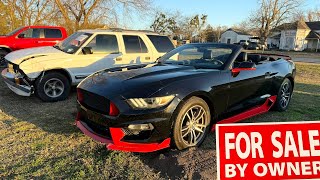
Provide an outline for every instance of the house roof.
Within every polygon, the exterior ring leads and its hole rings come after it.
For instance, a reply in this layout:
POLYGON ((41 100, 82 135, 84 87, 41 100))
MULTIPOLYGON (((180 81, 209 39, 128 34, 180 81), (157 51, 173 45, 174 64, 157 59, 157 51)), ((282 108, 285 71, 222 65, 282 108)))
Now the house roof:
POLYGON ((231 28, 225 31, 232 31, 238 34, 238 35, 242 35, 253 36, 251 34, 244 32, 243 32, 239 30, 236 30, 231 28))
POLYGON ((289 30, 304 29, 310 29, 308 25, 307 26, 306 22, 302 21, 295 21, 297 22, 289 23, 285 23, 275 28, 275 30, 279 31, 284 30, 289 30))
POLYGON ((311 30, 320 30, 320 21, 316 21, 312 22, 306 22, 306 23, 311 30))
POLYGON ((310 31, 310 32, 306 38, 307 39, 320 39, 320 34, 314 31, 310 31))
POLYGON ((271 36, 271 38, 278 39, 282 38, 281 37, 281 34, 276 34, 278 35, 271 36))

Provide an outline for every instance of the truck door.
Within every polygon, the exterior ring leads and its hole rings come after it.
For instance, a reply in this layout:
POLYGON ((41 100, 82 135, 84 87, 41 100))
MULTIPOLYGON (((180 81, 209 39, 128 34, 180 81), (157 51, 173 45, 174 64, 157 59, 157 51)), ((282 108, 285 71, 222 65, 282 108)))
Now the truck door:
POLYGON ((124 64, 129 64, 127 65, 134 64, 143 64, 152 63, 156 60, 152 57, 152 49, 148 48, 145 42, 141 36, 135 35, 127 34, 122 36, 123 40, 124 48, 122 52, 122 57, 119 57, 119 58, 116 63, 117 64, 121 62, 124 64))
POLYGON ((85 48, 89 48, 92 50, 92 54, 85 54, 82 52, 79 53, 73 62, 73 66, 77 67, 79 68, 73 68, 72 70, 75 76, 75 79, 80 82, 84 78, 97 71, 122 65, 120 63, 116 63, 117 58, 121 57, 121 53, 119 51, 119 46, 117 36, 113 34, 99 34, 90 39, 90 41, 81 49, 85 48))
POLYGON ((30 28, 20 33, 16 38, 17 38, 16 45, 15 44, 16 49, 23 49, 27 48, 38 47, 42 45, 37 42, 42 40, 41 36, 43 29, 39 28, 30 28))

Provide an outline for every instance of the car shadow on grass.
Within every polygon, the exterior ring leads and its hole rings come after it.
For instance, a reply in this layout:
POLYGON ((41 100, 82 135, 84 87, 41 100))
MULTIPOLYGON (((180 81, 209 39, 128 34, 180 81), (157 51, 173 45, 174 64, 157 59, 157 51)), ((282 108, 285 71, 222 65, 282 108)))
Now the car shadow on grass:
MULTIPOLYGON (((25 121, 31 123, 45 131, 51 133, 68 134, 73 133, 77 131, 75 127, 73 126, 76 114, 76 94, 73 89, 68 99, 64 101, 52 103, 47 103, 43 102, 34 95, 30 97, 25 97, 19 96, 12 92, 5 84, 0 77, 0 110, 7 115, 12 117, 19 121, 25 121)), ((10 123, 9 121, 6 122, 10 123)))
POLYGON ((216 165, 215 136, 213 131, 207 137, 202 145, 199 147, 180 151, 174 148, 174 147, 163 150, 157 152, 142 154, 135 153, 146 165, 158 172, 166 179, 212 179, 212 177, 216 177, 216 165))

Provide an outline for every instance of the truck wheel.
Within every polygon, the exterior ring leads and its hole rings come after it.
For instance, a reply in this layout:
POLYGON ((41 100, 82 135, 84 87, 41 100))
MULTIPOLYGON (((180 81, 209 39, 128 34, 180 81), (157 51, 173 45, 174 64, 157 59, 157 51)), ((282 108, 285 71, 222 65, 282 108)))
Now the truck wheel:
POLYGON ((211 120, 210 110, 207 104, 203 99, 196 97, 192 97, 185 101, 177 110, 177 114, 174 120, 175 120, 173 132, 173 137, 174 143, 179 150, 181 150, 190 147, 197 146, 201 145, 209 131, 210 127, 210 118, 211 120))
POLYGON ((63 74, 56 72, 48 72, 50 73, 45 73, 45 74, 42 78, 40 77, 36 80, 35 87, 35 93, 42 101, 47 102, 53 102, 65 100, 68 96, 69 95, 71 86, 69 80, 63 74))
POLYGON ((8 54, 8 52, 2 49, 0 49, 0 67, 2 67, 6 66, 4 57, 8 54))

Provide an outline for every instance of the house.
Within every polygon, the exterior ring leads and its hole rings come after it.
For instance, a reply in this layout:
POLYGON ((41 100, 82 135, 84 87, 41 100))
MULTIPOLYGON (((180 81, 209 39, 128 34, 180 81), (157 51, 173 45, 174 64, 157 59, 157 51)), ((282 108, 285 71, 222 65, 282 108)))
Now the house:
POLYGON ((297 21, 293 23, 286 23, 281 25, 274 29, 270 36, 268 38, 267 43, 269 47, 274 48, 278 48, 282 50, 290 50, 299 51, 308 50, 317 51, 320 47, 320 42, 319 44, 320 36, 320 21, 316 22, 311 22, 297 21))
POLYGON ((239 41, 241 40, 251 40, 249 39, 253 37, 253 36, 247 33, 245 33, 229 28, 231 29, 226 30, 225 32, 221 34, 221 39, 219 40, 223 43, 232 44, 241 42, 239 41))

